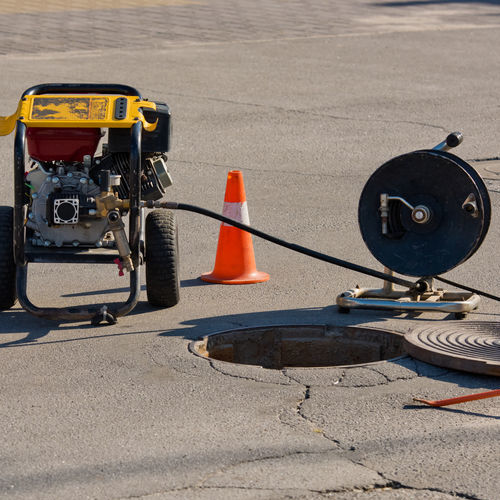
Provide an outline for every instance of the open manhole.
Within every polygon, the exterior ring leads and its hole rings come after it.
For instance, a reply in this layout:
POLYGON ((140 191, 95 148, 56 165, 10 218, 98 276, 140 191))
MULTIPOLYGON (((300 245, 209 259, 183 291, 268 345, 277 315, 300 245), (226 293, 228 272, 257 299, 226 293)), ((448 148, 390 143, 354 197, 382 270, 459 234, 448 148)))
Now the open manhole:
POLYGON ((205 357, 227 362, 259 366, 272 369, 281 369, 285 367, 313 367, 359 365, 395 358, 404 355, 402 335, 394 332, 364 327, 357 327, 322 325, 291 325, 287 326, 267 326, 239 329, 212 334, 192 343, 190 347, 195 354, 205 357))

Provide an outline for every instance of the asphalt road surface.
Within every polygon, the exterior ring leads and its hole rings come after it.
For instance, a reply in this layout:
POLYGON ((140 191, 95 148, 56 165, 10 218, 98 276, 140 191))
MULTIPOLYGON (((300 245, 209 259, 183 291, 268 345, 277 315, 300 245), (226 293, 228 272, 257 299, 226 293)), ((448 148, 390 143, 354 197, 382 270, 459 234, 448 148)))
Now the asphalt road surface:
MULTIPOLYGON (((355 286, 379 287, 379 280, 320 262, 253 238, 257 267, 272 276, 267 283, 242 286, 208 285, 198 277, 213 268, 220 224, 197 215, 179 212, 181 302, 167 311, 148 306, 144 287, 137 309, 111 327, 36 319, 17 306, 0 313, 0 498, 27 499, 63 498, 232 499, 498 499, 499 493, 500 397, 439 410, 413 404, 412 396, 436 399, 499 388, 499 379, 433 366, 408 357, 365 367, 272 369, 203 359, 190 353, 188 343, 209 333, 259 325, 345 325, 369 327, 405 334, 417 326, 436 325, 460 328, 450 315, 357 311, 341 316, 335 305, 336 295, 355 286)), ((500 156, 500 55, 500 4, 496 1, 434 1, 223 0, 1 1, 0 6, 0 116, 13 113, 23 90, 42 82, 112 82, 133 85, 150 99, 168 102, 175 127, 169 165, 174 182, 166 198, 221 212, 228 170, 243 171, 251 225, 281 238, 376 269, 382 268, 364 245, 357 223, 358 198, 370 174, 387 160, 401 153, 434 146, 456 129, 466 137, 456 153, 478 166, 490 191, 493 212, 490 230, 478 252, 446 277, 498 295, 500 179, 488 161, 500 156)), ((111 266, 30 264, 28 295, 37 306, 114 303, 127 299, 129 282, 111 266)), ((13 204, 12 135, 0 138, 1 197, 4 205, 13 204)), ((499 322, 498 302, 485 299, 465 321, 499 322)))

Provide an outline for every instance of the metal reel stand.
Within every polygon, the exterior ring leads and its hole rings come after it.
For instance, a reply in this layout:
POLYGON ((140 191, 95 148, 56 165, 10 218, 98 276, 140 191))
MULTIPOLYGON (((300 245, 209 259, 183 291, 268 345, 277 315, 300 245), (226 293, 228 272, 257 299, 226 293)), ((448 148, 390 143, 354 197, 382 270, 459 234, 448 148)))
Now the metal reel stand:
POLYGON ((362 288, 358 286, 339 295, 336 300, 340 312, 349 312, 351 308, 360 308, 415 312, 438 312, 453 313, 458 320, 479 306, 479 295, 468 292, 451 292, 435 287, 433 277, 451 270, 467 260, 477 251, 488 231, 491 213, 491 205, 487 189, 479 174, 466 162, 446 151, 462 143, 462 135, 456 131, 433 149, 412 152, 391 159, 374 172, 366 184, 360 198, 358 210, 358 221, 364 242, 375 258, 384 265, 387 274, 397 273, 420 278, 427 283, 427 290, 423 292, 414 290, 395 290, 392 283, 385 281, 380 289, 362 288))

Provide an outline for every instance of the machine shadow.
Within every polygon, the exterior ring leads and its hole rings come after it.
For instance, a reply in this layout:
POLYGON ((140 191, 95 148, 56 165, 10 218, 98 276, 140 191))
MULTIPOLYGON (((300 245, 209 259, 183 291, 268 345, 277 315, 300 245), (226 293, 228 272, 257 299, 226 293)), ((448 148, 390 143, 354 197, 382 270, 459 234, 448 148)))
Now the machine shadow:
MULTIPOLYGON (((182 326, 167 330, 163 329, 153 330, 161 336, 183 337, 188 340, 192 340, 209 333, 230 329, 261 325, 296 324, 325 324, 352 325, 377 322, 383 322, 395 316, 390 313, 382 313, 375 316, 372 311, 354 311, 348 315, 339 313, 334 305, 321 308, 289 309, 248 313, 237 313, 229 315, 194 319, 182 322, 182 326)), ((107 333, 108 325, 104 323, 96 327, 87 322, 67 322, 38 318, 30 314, 18 306, 9 310, 0 312, 0 348, 19 346, 41 345, 43 343, 79 341, 107 337, 145 333, 152 333, 150 329, 145 330, 113 332, 107 333), (39 342, 53 330, 73 332, 75 329, 88 331, 90 335, 83 337, 69 337, 63 340, 39 342), (24 333, 22 338, 14 340, 2 341, 2 335, 8 335, 24 333)), ((146 300, 141 300, 128 316, 136 316, 153 313, 162 310, 150 306, 146 300)), ((95 291, 91 295, 100 293, 95 291)), ((119 319, 118 326, 123 319, 119 319)), ((107 302, 108 306, 114 304, 107 302)))
MULTIPOLYGON (((116 331, 117 327, 103 323, 97 326, 92 325, 88 322, 68 322, 38 318, 25 311, 18 306, 7 311, 0 312, 0 348, 31 346, 55 343, 74 342, 119 336, 155 333, 160 337, 181 337, 187 340, 195 340, 207 334, 240 328, 277 325, 314 325, 353 326, 366 325, 373 328, 379 327, 391 331, 401 331, 394 327, 394 320, 406 320, 430 322, 437 322, 453 319, 452 315, 439 314, 426 314, 422 316, 396 311, 380 311, 356 309, 347 314, 339 312, 335 304, 323 307, 288 309, 239 313, 196 318, 180 322, 173 328, 144 329, 138 328, 116 331), (53 331, 68 331, 68 338, 53 340, 48 339, 41 341, 53 331), (2 335, 10 335, 24 333, 22 338, 11 340, 2 340, 2 335), (88 332, 88 335, 74 335, 75 330, 88 332), (383 324, 392 321, 390 328, 383 324)), ((141 300, 133 310, 125 317, 132 317, 164 311, 152 306, 145 300, 141 300)), ((117 329, 124 320, 119 318, 117 329)), ((90 294, 106 293, 97 291, 90 294)), ((107 302, 111 307, 114 303, 107 302)))
MULTIPOLYGON (((0 312, 0 348, 27 347, 34 347, 49 344, 87 341, 105 338, 132 335, 138 335, 148 333, 162 333, 165 329, 151 330, 125 331, 115 332, 105 328, 109 326, 106 322, 96 327, 88 322, 64 322, 53 320, 38 318, 19 308, 8 311, 0 312), (43 339, 56 330, 69 332, 74 335, 75 330, 82 332, 88 332, 88 335, 70 336, 67 338, 54 340, 43 339), (14 335, 21 333, 26 334, 21 339, 2 341, 2 335, 14 335)), ((147 303, 143 303, 144 310, 142 312, 151 312, 151 309, 147 303)), ((139 303, 136 309, 141 310, 141 303, 139 303)))
MULTIPOLYGON (((71 298, 89 296, 107 295, 119 293, 125 293, 129 292, 130 288, 128 287, 122 287, 118 288, 115 288, 83 292, 64 294, 60 296, 66 298, 71 298)), ((200 286, 210 286, 210 284, 202 281, 201 279, 196 278, 192 279, 182 280, 180 284, 181 288, 200 286)), ((146 285, 142 284, 141 287, 141 292, 146 292, 146 285)))
POLYGON ((36 318, 17 306, 18 307, 0 313, 0 335, 14 334, 19 333, 26 333, 25 337, 10 341, 2 341, 0 336, 0 348, 11 347, 19 345, 31 345, 37 343, 39 339, 43 338, 55 329, 60 328, 60 322, 36 318))

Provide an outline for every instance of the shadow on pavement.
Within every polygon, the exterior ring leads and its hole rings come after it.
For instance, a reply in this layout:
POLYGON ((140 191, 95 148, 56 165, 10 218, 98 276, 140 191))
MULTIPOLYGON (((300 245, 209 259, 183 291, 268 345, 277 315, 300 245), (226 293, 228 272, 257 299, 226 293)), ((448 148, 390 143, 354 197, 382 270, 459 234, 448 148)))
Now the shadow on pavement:
MULTIPOLYGON (((61 297, 65 298, 69 298, 89 296, 107 295, 111 294, 122 293, 128 293, 131 289, 128 287, 121 287, 117 288, 80 292, 74 293, 62 294, 61 297)), ((204 282, 200 279, 194 278, 196 279, 181 280, 181 288, 200 286, 210 286, 209 283, 204 282)), ((141 291, 144 292, 146 291, 146 285, 141 285, 141 291)))
POLYGON ((410 0, 406 1, 402 0, 402 1, 377 2, 372 5, 379 7, 409 7, 430 5, 453 4, 477 4, 496 5, 500 6, 500 0, 410 0))
MULTIPOLYGON (((274 325, 327 324, 343 326, 353 326, 377 322, 382 324, 390 319, 420 321, 441 321, 453 319, 452 315, 437 314, 433 315, 427 314, 422 317, 408 313, 366 310, 354 310, 347 314, 340 314, 334 304, 326 307, 263 311, 248 313, 238 313, 227 315, 192 319, 182 322, 180 327, 170 329, 146 330, 103 333, 108 329, 113 328, 104 323, 96 327, 87 322, 64 322, 37 318, 19 307, 6 311, 0 312, 0 348, 40 344, 39 340, 56 330, 64 330, 71 331, 76 329, 102 333, 98 335, 43 342, 65 342, 144 333, 157 333, 161 336, 183 337, 189 340, 193 340, 209 333, 245 327, 274 325), (21 333, 27 332, 26 336, 17 340, 2 342, 1 335, 21 333)), ((140 301, 128 316, 151 314, 162 310, 150 306, 146 300, 140 301)), ((113 291, 120 292, 127 289, 87 292, 83 295, 106 294, 113 291)), ((105 302, 112 307, 115 303, 105 302)))
POLYGON ((449 413, 461 415, 475 416, 479 417, 492 419, 496 420, 500 420, 500 416, 495 415, 491 415, 454 408, 435 407, 422 405, 413 404, 411 405, 405 405, 402 409, 408 410, 429 411, 433 410, 436 411, 436 410, 449 413))
MULTIPOLYGON (((182 322, 180 327, 169 329, 137 329, 130 325, 123 329, 119 325, 94 327, 89 323, 80 324, 59 322, 36 318, 19 307, 0 313, 0 348, 16 348, 40 346, 49 344, 88 341, 121 336, 154 334, 158 337, 173 337, 194 340, 208 334, 248 327, 278 325, 324 325, 347 326, 366 325, 371 328, 377 328, 395 331, 393 321, 390 328, 387 324, 389 319, 407 319, 407 314, 393 314, 381 311, 356 310, 347 315, 338 313, 336 306, 331 305, 327 307, 288 309, 235 314, 198 318, 182 322), (49 333, 67 331, 69 334, 68 338, 49 339, 49 333), (3 341, 1 336, 22 333, 26 335, 19 339, 3 341)), ((415 372, 420 377, 425 377, 471 389, 497 389, 499 381, 498 377, 476 375, 433 366, 406 356, 406 360, 414 360, 409 364, 397 359, 388 362, 394 364, 401 364, 415 372)), ((152 314, 156 310, 144 301, 139 303, 130 315, 152 314)), ((423 321, 443 321, 448 317, 440 314, 433 316, 427 315, 423 321)), ((441 407, 441 411, 477 415, 464 410, 458 410, 441 407)), ((408 405, 404 409, 427 410, 431 408, 418 405, 408 405)), ((490 415, 476 414, 485 417, 494 418, 490 415)))

